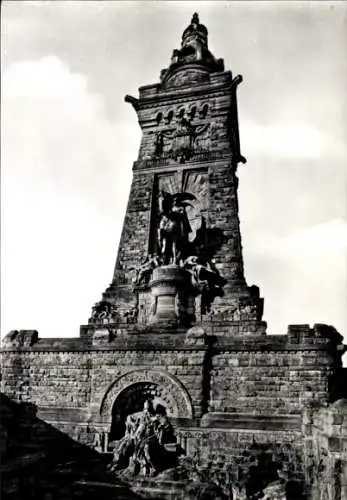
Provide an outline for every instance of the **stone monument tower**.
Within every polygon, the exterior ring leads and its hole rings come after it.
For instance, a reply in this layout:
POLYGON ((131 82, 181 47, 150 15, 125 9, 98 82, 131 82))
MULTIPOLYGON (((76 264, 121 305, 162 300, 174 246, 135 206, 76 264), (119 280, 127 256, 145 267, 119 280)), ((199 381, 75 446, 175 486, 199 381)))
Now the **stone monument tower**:
POLYGON ((244 275, 238 207, 238 165, 245 162, 240 149, 236 91, 243 78, 224 70, 223 60, 215 58, 209 50, 207 30, 195 13, 188 27, 184 30, 180 49, 174 50, 169 67, 161 71, 159 83, 140 87, 138 98, 126 96, 125 100, 134 107, 142 133, 138 157, 134 163, 132 184, 112 282, 94 307, 78 338, 43 339, 34 331, 12 331, 4 340, 2 352, 2 391, 12 402, 33 404, 39 418, 78 441, 107 454, 114 448, 128 452, 133 423, 166 416, 172 424, 180 447, 208 475, 218 474, 223 484, 236 483, 246 478, 256 493, 276 478, 278 465, 287 478, 301 482, 314 500, 324 499, 347 498, 346 456, 347 394, 341 358, 345 350, 342 336, 333 327, 325 325, 290 325, 286 335, 266 335, 266 323, 262 321, 263 301, 256 286, 247 286, 244 275), (162 411, 153 417, 153 407, 162 411))
POLYGON ((158 334, 169 327, 185 327, 197 324, 223 322, 223 328, 216 333, 223 336, 264 334, 266 325, 261 321, 263 304, 256 286, 248 287, 244 277, 237 194, 238 180, 236 173, 238 164, 245 161, 240 152, 236 91, 243 78, 224 70, 223 60, 215 58, 208 49, 207 28, 199 22, 198 14, 194 14, 190 24, 183 32, 181 49, 173 52, 170 66, 161 72, 159 84, 140 87, 139 98, 126 96, 126 101, 132 104, 143 132, 138 158, 133 167, 133 181, 112 284, 105 293, 91 322, 95 323, 106 314, 111 323, 126 317, 136 325, 136 329, 156 328, 158 334))

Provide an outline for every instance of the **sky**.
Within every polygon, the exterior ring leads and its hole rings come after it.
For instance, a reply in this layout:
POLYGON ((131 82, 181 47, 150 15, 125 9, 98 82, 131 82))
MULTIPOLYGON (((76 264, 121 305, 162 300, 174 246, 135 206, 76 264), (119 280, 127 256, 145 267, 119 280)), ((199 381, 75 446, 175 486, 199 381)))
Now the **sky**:
POLYGON ((123 99, 126 94, 137 95, 140 86, 158 82, 160 70, 168 66, 173 49, 180 47, 181 34, 196 10, 209 31, 209 48, 217 58, 224 57, 226 69, 245 78, 238 91, 241 150, 248 163, 239 167, 239 205, 246 278, 249 285, 257 283, 265 300, 264 316, 270 334, 286 334, 288 324, 325 323, 333 325, 347 338, 347 149, 346 133, 347 95, 347 2, 214 2, 157 1, 127 2, 87 1, 22 2, 9 0, 2 3, 1 34, 2 40, 1 173, 1 265, 1 336, 15 329, 37 329, 41 337, 70 337, 79 335, 79 325, 86 324, 92 308, 111 281, 132 175, 132 164, 138 154, 140 131, 134 111, 123 99))

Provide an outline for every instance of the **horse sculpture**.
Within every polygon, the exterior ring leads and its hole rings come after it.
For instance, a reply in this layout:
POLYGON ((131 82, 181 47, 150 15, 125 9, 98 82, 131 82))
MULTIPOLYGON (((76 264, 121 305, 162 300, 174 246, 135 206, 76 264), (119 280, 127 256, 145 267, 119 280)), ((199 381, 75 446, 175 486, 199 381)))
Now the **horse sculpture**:
POLYGON ((192 231, 186 211, 186 206, 193 206, 185 200, 196 200, 194 195, 185 192, 173 194, 163 191, 161 191, 158 198, 158 206, 160 219, 158 229, 158 237, 159 251, 165 265, 170 264, 177 264, 185 257, 185 253, 189 242, 189 235, 192 231))

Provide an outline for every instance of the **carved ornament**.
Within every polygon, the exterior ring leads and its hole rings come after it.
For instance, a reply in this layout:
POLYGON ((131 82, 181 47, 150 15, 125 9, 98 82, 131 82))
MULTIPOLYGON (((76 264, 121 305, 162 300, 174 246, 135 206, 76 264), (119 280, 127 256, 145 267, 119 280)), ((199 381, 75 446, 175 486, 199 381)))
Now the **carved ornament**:
POLYGON ((208 71, 195 68, 190 69, 182 70, 175 73, 170 76, 166 80, 163 85, 164 88, 171 88, 187 86, 192 85, 199 83, 204 83, 209 81, 209 75, 208 71))
POLYGON ((141 382, 149 382, 164 387, 166 391, 172 399, 172 404, 171 417, 182 418, 193 418, 193 410, 191 400, 187 391, 177 378, 167 372, 159 370, 143 369, 139 369, 128 372, 116 380, 108 389, 102 401, 100 409, 100 414, 111 422, 112 418, 112 408, 120 393, 132 385, 141 382))

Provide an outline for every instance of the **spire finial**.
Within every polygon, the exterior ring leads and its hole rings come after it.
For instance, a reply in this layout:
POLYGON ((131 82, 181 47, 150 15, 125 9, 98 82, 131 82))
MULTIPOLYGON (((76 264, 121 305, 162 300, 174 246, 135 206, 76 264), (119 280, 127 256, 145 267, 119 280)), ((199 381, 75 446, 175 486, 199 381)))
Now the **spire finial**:
POLYGON ((199 24, 199 17, 198 13, 195 12, 192 17, 191 24, 199 24))
POLYGON ((223 59, 217 60, 211 53, 208 48, 208 32, 207 27, 200 23, 199 15, 196 11, 192 16, 190 23, 183 31, 180 50, 174 50, 171 59, 171 63, 169 68, 161 73, 161 81, 163 82, 170 73, 171 70, 175 70, 186 65, 198 64, 211 72, 219 72, 224 71, 223 59))

